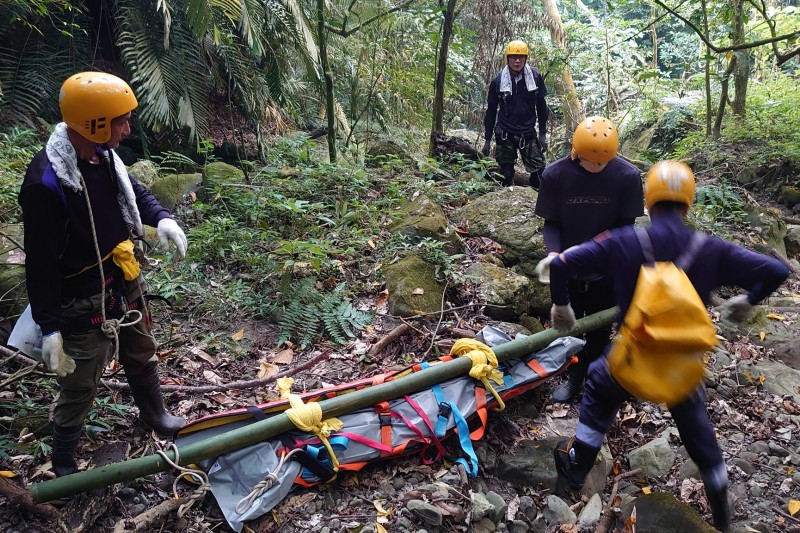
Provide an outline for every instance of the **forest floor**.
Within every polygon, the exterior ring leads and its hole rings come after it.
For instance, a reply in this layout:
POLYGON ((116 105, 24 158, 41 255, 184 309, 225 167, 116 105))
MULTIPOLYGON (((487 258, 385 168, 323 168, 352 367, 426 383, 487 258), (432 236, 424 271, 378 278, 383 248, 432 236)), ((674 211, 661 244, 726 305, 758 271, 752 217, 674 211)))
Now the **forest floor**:
MULTIPOLYGON (((553 405, 548 398, 558 378, 509 402, 505 412, 490 414, 486 435, 478 447, 482 464, 478 477, 463 481, 449 469, 460 452, 456 441, 448 439, 446 460, 426 466, 417 456, 377 462, 356 473, 343 473, 333 483, 296 489, 270 513, 246 525, 255 532, 291 532, 472 531, 592 531, 596 529, 541 521, 551 510, 547 492, 512 485, 494 475, 498 457, 517 453, 521 442, 571 434, 577 420, 579 404, 553 405), (441 526, 431 525, 409 508, 409 501, 437 501, 430 487, 437 481, 459 485, 440 507, 441 526), (475 520, 475 494, 497 493, 510 505, 503 517, 490 526, 485 520, 475 520)), ((276 348, 277 329, 265 321, 201 315, 153 304, 154 332, 161 342, 162 380, 170 410, 189 419, 277 399, 274 383, 238 390, 199 392, 195 389, 213 383, 228 384, 251 379, 273 380, 278 375, 292 375, 296 390, 307 391, 381 373, 408 364, 410 353, 419 361, 436 346, 445 354, 455 340, 495 322, 482 314, 480 302, 473 301, 454 313, 405 321, 387 314, 384 292, 365 296, 364 306, 379 310, 375 322, 348 346, 318 345, 307 351, 287 344, 276 348), (409 327, 375 356, 369 356, 368 349, 405 322, 409 327)), ((800 521, 787 512, 787 503, 797 498, 799 481, 793 471, 800 463, 796 423, 781 415, 800 413, 794 401, 767 393, 758 381, 740 381, 735 362, 770 358, 770 354, 744 337, 723 342, 730 364, 713 366, 708 380, 709 408, 728 460, 735 502, 733 520, 747 531, 800 531, 800 521), (753 490, 753 478, 762 490, 753 490)), ((201 495, 185 513, 179 513, 173 501, 173 471, 114 485, 110 492, 77 499, 56 508, 44 505, 26 509, 23 499, 0 496, 0 532, 127 531, 137 522, 143 531, 231 531, 211 493, 201 495)), ((632 476, 620 485, 620 492, 664 491, 689 504, 710 522, 710 514, 699 484, 683 467, 687 462, 680 454, 679 440, 668 431, 672 426, 667 412, 645 402, 628 402, 608 439, 618 478, 628 470, 626 453, 665 434, 680 456, 669 473, 656 479, 632 476)), ((103 399, 90 416, 91 432, 82 438, 78 457, 82 470, 109 450, 109 443, 124 443, 127 458, 147 456, 168 445, 136 425, 136 409, 129 394, 115 386, 116 377, 108 375, 99 395, 103 399)), ((31 453, 0 458, 0 482, 21 486, 53 478, 47 453, 31 453)), ((54 383, 42 372, 42 387, 0 390, 0 403, 25 394, 33 403, 53 393, 54 383)), ((17 437, 34 439, 36 421, 21 413, 14 425, 17 437)), ((195 486, 182 481, 176 487, 181 498, 193 493, 195 486)), ((790 294, 800 294, 800 286, 796 276, 783 288, 790 294)), ((601 497, 605 502, 616 483, 611 476, 601 497)), ((588 504, 580 500, 572 506, 576 513, 588 504)))

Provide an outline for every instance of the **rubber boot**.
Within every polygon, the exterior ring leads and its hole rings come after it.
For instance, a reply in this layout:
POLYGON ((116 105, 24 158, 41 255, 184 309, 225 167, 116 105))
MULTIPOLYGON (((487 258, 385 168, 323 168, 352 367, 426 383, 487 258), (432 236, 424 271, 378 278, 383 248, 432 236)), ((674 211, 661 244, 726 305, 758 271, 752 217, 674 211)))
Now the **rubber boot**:
POLYGON ((74 456, 83 428, 82 426, 67 428, 53 424, 53 449, 51 459, 53 471, 57 477, 61 477, 75 473, 78 469, 74 456))
POLYGON ((568 379, 555 389, 552 394, 552 401, 560 403, 568 403, 572 401, 579 391, 584 379, 573 372, 568 373, 568 379))
POLYGON ((504 177, 502 184, 504 186, 510 186, 514 185, 515 168, 513 164, 509 165, 501 165, 501 172, 504 177))
POLYGON ((705 489, 707 499, 712 512, 713 521, 716 528, 724 533, 730 531, 731 525, 731 516, 727 485, 719 490, 713 490, 707 484, 705 489))
POLYGON ((134 376, 127 376, 133 398, 140 411, 140 420, 158 433, 161 437, 171 437, 186 423, 186 419, 172 415, 165 410, 156 365, 150 365, 142 373, 134 376))
POLYGON ((531 172, 529 178, 529 186, 535 190, 538 191, 540 187, 540 172, 531 172))
POLYGON ((580 442, 572 438, 559 441, 553 452, 557 471, 559 476, 555 493, 564 495, 570 492, 579 491, 582 487, 586 477, 594 465, 596 457, 599 452, 599 448, 594 448, 580 442))

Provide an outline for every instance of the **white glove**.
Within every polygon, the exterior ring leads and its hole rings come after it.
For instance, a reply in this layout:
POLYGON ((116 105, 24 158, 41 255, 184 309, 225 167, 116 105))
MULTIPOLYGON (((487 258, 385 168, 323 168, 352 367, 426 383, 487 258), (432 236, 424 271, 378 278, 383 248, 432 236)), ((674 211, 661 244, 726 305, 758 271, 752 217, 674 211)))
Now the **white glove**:
POLYGON ((180 258, 184 258, 187 250, 187 239, 185 234, 174 219, 168 218, 164 218, 159 221, 157 229, 158 236, 162 247, 166 252, 169 246, 169 241, 173 242, 180 258))
POLYGON ((550 264, 556 256, 556 254, 552 254, 554 255, 549 255, 540 261, 537 265, 535 269, 535 273, 538 277, 539 281, 544 284, 550 284, 550 264))
POLYGON ((752 311, 753 305, 749 302, 747 293, 732 297, 719 306, 720 316, 721 321, 730 324, 738 324, 746 320, 752 311))
POLYGON ((57 331, 43 337, 42 352, 42 358, 45 365, 59 377, 64 377, 74 372, 76 365, 74 359, 66 354, 63 349, 63 341, 61 333, 57 331))
POLYGON ((570 304, 564 305, 556 305, 554 304, 551 309, 551 324, 558 332, 567 332, 573 329, 576 323, 576 319, 575 314, 570 304))

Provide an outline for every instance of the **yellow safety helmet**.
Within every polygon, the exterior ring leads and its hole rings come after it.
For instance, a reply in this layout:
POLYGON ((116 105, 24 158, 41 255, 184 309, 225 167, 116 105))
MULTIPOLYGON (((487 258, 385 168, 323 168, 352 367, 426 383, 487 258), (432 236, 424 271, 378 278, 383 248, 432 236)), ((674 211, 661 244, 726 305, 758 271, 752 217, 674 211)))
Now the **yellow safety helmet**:
POLYGON ((617 155, 619 143, 618 133, 613 123, 609 119, 599 116, 591 116, 582 121, 576 129, 573 137, 571 157, 574 161, 578 157, 584 160, 601 165, 607 164, 617 155))
POLYGON ((668 201, 681 203, 691 207, 694 201, 696 187, 694 174, 686 164, 673 160, 665 160, 654 164, 648 172, 646 177, 645 202, 648 209, 659 202, 668 201))
POLYGON ((528 56, 529 52, 528 45, 524 41, 518 40, 513 41, 509 42, 506 48, 505 57, 507 61, 509 55, 521 55, 528 56))
POLYGON ((87 139, 100 144, 108 142, 111 137, 111 120, 130 112, 138 106, 137 100, 130 86, 120 78, 111 74, 100 72, 82 72, 70 76, 62 85, 59 96, 59 103, 64 123, 87 139))

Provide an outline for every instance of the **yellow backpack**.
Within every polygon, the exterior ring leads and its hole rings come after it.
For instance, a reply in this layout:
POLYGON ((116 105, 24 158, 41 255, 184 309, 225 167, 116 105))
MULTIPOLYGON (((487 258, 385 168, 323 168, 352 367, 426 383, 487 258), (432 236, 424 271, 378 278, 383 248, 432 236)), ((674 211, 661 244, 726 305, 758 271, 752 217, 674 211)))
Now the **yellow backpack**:
POLYGON ((699 386, 704 374, 704 353, 717 344, 716 332, 704 304, 684 271, 688 269, 705 240, 705 235, 698 232, 693 235, 688 247, 676 261, 657 262, 653 260, 652 244, 646 231, 640 228, 636 231, 645 259, 640 271, 633 297, 617 336, 609 352, 608 361, 611 374, 623 388, 639 399, 674 405, 686 398, 699 386))

